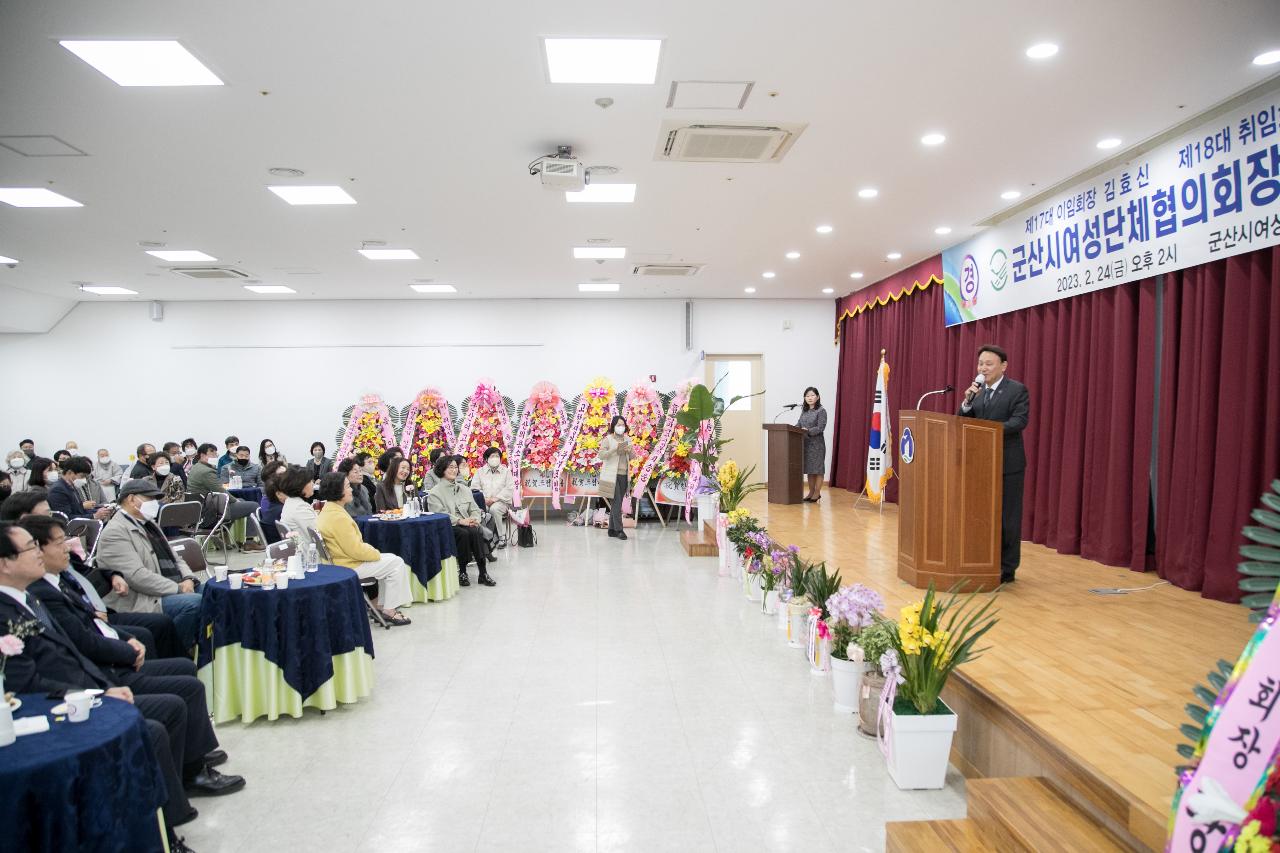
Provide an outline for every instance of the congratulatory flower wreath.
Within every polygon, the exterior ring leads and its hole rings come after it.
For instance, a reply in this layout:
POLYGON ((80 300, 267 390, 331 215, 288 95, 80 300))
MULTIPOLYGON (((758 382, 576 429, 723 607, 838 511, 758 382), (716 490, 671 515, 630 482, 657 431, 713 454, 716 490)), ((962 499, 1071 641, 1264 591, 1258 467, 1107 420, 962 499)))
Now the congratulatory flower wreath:
POLYGON ((366 394, 352 408, 346 423, 336 458, 343 459, 357 453, 364 452, 376 456, 396 444, 392 414, 378 394, 366 394))
POLYGON ((506 465, 512 440, 512 430, 504 399, 491 379, 481 379, 471 396, 458 438, 459 453, 464 456, 472 471, 477 471, 482 466, 484 453, 491 447, 497 447, 501 452, 502 463, 506 465))
POLYGON ((447 399, 441 391, 434 387, 427 387, 420 392, 405 413, 405 420, 400 447, 411 466, 411 481, 421 486, 427 470, 431 451, 437 447, 449 453, 454 445, 454 432, 447 399))
POLYGON ((649 382, 637 382, 628 391, 621 414, 626 421, 633 451, 628 474, 634 480, 646 466, 646 462, 659 438, 659 426, 662 414, 661 401, 657 392, 649 382))

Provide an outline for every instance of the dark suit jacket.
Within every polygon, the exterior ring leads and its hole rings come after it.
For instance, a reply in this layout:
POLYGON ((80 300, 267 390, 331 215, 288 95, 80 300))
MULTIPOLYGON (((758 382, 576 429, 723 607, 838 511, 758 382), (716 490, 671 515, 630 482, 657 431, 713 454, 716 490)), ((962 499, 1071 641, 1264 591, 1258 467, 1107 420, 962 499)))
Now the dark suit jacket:
POLYGON ((93 511, 84 509, 83 504, 84 499, 75 487, 69 484, 64 480, 60 478, 49 487, 47 499, 51 510, 62 512, 69 518, 87 518, 93 516, 93 511))
POLYGON ((1030 405, 1029 393, 1025 385, 1005 376, 997 388, 990 403, 984 400, 985 393, 976 397, 969 412, 961 411, 957 413, 963 417, 971 417, 1002 422, 1004 429, 1004 454, 1003 469, 1005 474, 1018 473, 1026 469, 1026 459, 1022 436, 1022 432, 1028 424, 1030 405))
MULTIPOLYGON (((24 649, 22 654, 8 658, 5 673, 6 689, 18 692, 42 692, 75 690, 93 688, 105 689, 115 686, 103 671, 81 654, 64 635, 43 627, 40 633, 24 638, 24 649)), ((0 592, 0 624, 23 621, 34 618, 28 611, 6 594, 0 592)))
POLYGON ((78 598, 73 598, 62 590, 50 584, 46 578, 32 584, 27 590, 28 594, 40 600, 66 635, 83 655, 101 667, 108 668, 118 667, 131 668, 136 658, 136 652, 125 640, 133 635, 113 625, 122 638, 117 640, 103 635, 94 625, 96 618, 88 605, 78 598))

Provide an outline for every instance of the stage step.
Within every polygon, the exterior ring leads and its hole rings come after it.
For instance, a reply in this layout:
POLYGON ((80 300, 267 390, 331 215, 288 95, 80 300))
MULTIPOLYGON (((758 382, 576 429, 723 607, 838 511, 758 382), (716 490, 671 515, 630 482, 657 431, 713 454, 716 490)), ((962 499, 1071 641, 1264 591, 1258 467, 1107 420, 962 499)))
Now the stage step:
POLYGON ((942 853, 946 851, 953 853, 999 853, 1000 848, 986 840, 974 820, 953 820, 893 822, 886 823, 886 853, 942 853))
POLYGON ((717 557, 719 553, 714 533, 703 528, 695 530, 685 530, 680 533, 681 544, 689 557, 717 557))
POLYGON ((1105 828, 1061 795, 1049 780, 1039 777, 969 779, 967 788, 969 822, 976 824, 982 837, 1001 851, 1070 851, 1074 853, 1097 853, 1101 851, 1123 851, 1128 849, 1105 828))

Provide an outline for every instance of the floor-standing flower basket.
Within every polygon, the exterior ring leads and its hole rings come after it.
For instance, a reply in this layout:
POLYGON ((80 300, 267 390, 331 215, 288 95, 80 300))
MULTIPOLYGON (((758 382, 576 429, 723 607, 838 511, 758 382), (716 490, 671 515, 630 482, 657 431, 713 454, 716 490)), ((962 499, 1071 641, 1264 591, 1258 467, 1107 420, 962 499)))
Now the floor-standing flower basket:
POLYGON ((696 503, 698 515, 698 523, 700 527, 707 521, 714 521, 717 515, 719 495, 714 492, 708 492, 697 495, 696 503))
POLYGON ((865 661, 852 661, 832 656, 830 662, 833 692, 833 709, 840 713, 858 713, 864 674, 867 668, 865 661))
POLYGON ((798 601, 794 600, 788 603, 787 608, 788 623, 787 632, 788 645, 793 648, 805 648, 808 615, 812 605, 806 598, 798 601))
POLYGON ((870 737, 877 737, 877 728, 878 708, 885 682, 885 675, 873 668, 868 668, 863 675, 859 692, 858 708, 859 720, 858 728, 861 733, 870 737))
POLYGON ((952 741, 957 727, 957 715, 939 699, 937 708, 940 713, 922 715, 906 702, 895 703, 884 736, 887 746, 888 771, 898 787, 903 790, 940 789, 944 787, 952 741))

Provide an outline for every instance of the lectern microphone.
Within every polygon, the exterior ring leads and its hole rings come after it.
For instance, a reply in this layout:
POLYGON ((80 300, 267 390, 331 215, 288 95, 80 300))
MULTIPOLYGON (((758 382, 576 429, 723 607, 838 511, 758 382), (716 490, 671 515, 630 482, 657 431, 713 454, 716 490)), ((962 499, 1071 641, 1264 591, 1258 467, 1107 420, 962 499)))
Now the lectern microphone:
POLYGON ((950 384, 944 388, 928 392, 921 396, 917 403, 916 409, 919 410, 924 399, 933 395, 949 393, 954 390, 954 386, 950 384))

